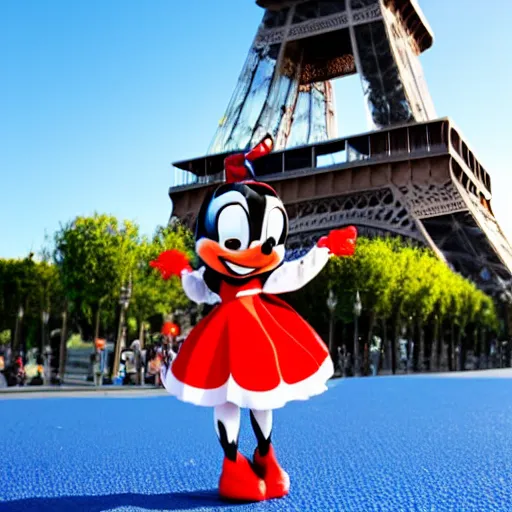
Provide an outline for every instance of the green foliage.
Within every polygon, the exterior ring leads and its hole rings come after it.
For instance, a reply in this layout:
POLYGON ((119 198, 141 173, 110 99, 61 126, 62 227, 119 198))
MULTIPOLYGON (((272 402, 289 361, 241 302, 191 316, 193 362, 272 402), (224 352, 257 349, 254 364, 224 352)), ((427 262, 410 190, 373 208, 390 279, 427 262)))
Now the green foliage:
POLYGON ((24 259, 10 259, 0 260, 0 331, 10 330, 13 337, 16 329, 18 313, 23 308, 23 337, 27 343, 27 347, 33 346, 39 343, 40 337, 41 314, 44 310, 50 314, 50 321, 61 314, 63 298, 63 292, 60 286, 58 270, 53 264, 45 261, 40 262, 34 261, 32 255, 24 259))
POLYGON ((416 247, 395 238, 379 238, 373 239, 359 238, 354 258, 332 258, 325 271, 303 289, 292 294, 289 299, 290 303, 315 324, 327 321, 328 315, 326 304, 328 290, 332 289, 339 301, 335 313, 338 322, 349 323, 353 320, 353 308, 356 291, 360 291, 364 315, 369 313, 383 320, 398 318, 406 321, 410 316, 423 323, 428 322, 435 316, 444 319, 450 319, 463 328, 470 323, 496 330, 498 323, 493 301, 472 283, 453 271, 428 249, 416 247))
POLYGON ((164 281, 156 270, 152 269, 149 264, 151 260, 156 259, 161 252, 171 249, 176 249, 186 253, 191 261, 194 257, 193 248, 194 244, 192 232, 178 224, 168 227, 159 227, 152 239, 143 238, 137 249, 137 263, 133 275, 133 293, 131 302, 130 313, 140 323, 155 314, 165 315, 176 309, 186 307, 190 303, 184 293, 179 278, 173 278, 168 281, 164 281))
POLYGON ((5 345, 9 343, 11 339, 11 331, 8 329, 5 330, 0 332, 0 345, 5 345))
MULTIPOLYGON (((60 326, 62 310, 69 307, 74 314, 69 322, 72 330, 81 332, 83 338, 90 339, 95 316, 100 319, 105 333, 117 333, 120 287, 132 281, 132 294, 127 314, 129 334, 137 337, 141 324, 188 306, 189 302, 177 277, 165 282, 148 264, 164 250, 177 249, 184 252, 194 264, 194 234, 179 223, 158 228, 152 237, 140 236, 138 226, 130 222, 120 222, 112 216, 95 214, 91 217, 78 217, 61 228, 54 236, 54 247, 45 246, 40 263, 30 257, 18 260, 0 260, 0 344, 12 337, 16 329, 18 310, 23 306, 23 337, 28 346, 40 344, 41 335, 41 312, 47 311, 55 327, 60 326)), ((355 293, 360 292, 363 307, 362 322, 368 325, 380 320, 406 323, 412 317, 420 324, 447 321, 456 325, 463 331, 482 327, 488 330, 499 330, 498 318, 493 300, 460 275, 455 273, 429 250, 417 247, 395 238, 359 239, 354 258, 332 258, 323 272, 304 288, 284 297, 325 337, 329 323, 329 312, 325 303, 331 288, 338 299, 334 320, 343 324, 352 324, 355 293)), ((68 346, 85 346, 78 334, 70 339, 68 346)))
POLYGON ((75 311, 83 315, 91 322, 98 311, 105 302, 110 302, 108 309, 110 310, 118 297, 121 286, 127 282, 136 264, 138 237, 138 226, 128 221, 120 223, 115 217, 95 214, 91 217, 78 217, 60 229, 55 236, 55 260, 58 266, 63 287, 67 298, 75 307, 75 311))
POLYGON ((69 337, 69 338, 66 345, 68 349, 89 349, 93 350, 94 346, 93 342, 89 342, 82 340, 80 334, 74 334, 69 337))
POLYGON ((63 227, 56 233, 54 255, 65 294, 75 313, 75 317, 85 319, 89 327, 98 318, 103 326, 107 326, 111 332, 116 330, 116 314, 122 286, 131 281, 132 289, 128 317, 134 319, 129 326, 129 332, 135 333, 143 321, 156 314, 162 315, 171 313, 174 309, 186 306, 189 302, 182 290, 179 280, 163 281, 157 272, 149 266, 149 262, 166 249, 178 249, 186 253, 193 260, 194 237, 192 233, 177 222, 170 227, 159 227, 152 238, 139 236, 138 226, 126 221, 121 223, 114 217, 96 214, 91 217, 78 217, 63 227))

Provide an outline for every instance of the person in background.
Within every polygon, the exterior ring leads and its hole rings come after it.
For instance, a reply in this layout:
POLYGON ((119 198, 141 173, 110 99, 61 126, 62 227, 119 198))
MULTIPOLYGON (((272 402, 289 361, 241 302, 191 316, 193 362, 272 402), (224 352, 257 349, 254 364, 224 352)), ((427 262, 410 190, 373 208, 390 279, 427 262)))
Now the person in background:
POLYGON ((25 383, 25 372, 23 359, 22 355, 18 355, 20 356, 16 357, 14 365, 16 373, 16 377, 17 385, 22 387, 25 383))
POLYGON ((132 342, 131 346, 134 356, 135 378, 135 383, 140 386, 143 382, 143 364, 141 346, 140 340, 137 339, 132 342))
POLYGON ((158 387, 161 385, 160 378, 160 371, 162 360, 161 349, 155 346, 150 349, 150 355, 148 358, 148 375, 154 378, 154 385, 158 387))
POLYGON ((103 379, 105 368, 106 346, 106 340, 98 337, 95 341, 95 351, 93 359, 93 376, 95 385, 98 386, 103 384, 103 379))
POLYGON ((376 335, 373 335, 370 350, 370 361, 371 359, 370 367, 372 372, 372 376, 377 376, 379 367, 381 351, 381 343, 382 341, 380 337, 376 335))

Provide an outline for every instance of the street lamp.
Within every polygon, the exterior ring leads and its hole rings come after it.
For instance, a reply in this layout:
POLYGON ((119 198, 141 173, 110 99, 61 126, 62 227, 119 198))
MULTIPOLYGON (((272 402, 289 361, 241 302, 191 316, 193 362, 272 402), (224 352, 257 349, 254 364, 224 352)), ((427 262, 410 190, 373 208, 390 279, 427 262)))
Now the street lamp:
POLYGON ((48 312, 44 311, 43 311, 41 315, 42 324, 42 328, 41 349, 41 354, 43 354, 45 345, 46 337, 46 331, 50 316, 48 312))
POLYGON ((16 319, 15 336, 15 346, 16 350, 20 350, 22 349, 21 344, 21 323, 24 315, 24 311, 22 306, 20 306, 18 312, 16 319))
POLYGON ((59 356, 59 370, 58 375, 60 384, 64 384, 64 377, 66 368, 67 346, 66 348, 67 336, 67 314, 68 304, 66 303, 64 311, 62 313, 62 322, 60 339, 59 356))
POLYGON ((333 344, 334 322, 334 314, 338 301, 331 288, 328 297, 326 303, 330 313, 329 337, 329 353, 332 358, 333 344))
POLYGON ((413 316, 408 316, 409 332, 408 341, 407 348, 408 346, 407 361, 407 371, 413 372, 414 368, 414 321, 413 316))
POLYGON ((113 377, 117 377, 119 371, 120 357, 121 350, 126 338, 126 331, 125 322, 126 312, 129 306, 132 290, 132 286, 131 275, 127 286, 122 285, 119 302, 121 306, 117 341, 115 348, 113 368, 113 377))
POLYGON ((358 326, 359 318, 361 314, 362 310, 362 305, 359 293, 357 290, 353 309, 354 315, 354 363, 355 367, 354 372, 355 376, 360 376, 360 368, 359 331, 358 326))
POLYGON ((42 324, 41 343, 41 357, 43 357, 43 380, 45 385, 47 385, 50 379, 50 374, 51 370, 50 363, 50 358, 51 348, 48 346, 46 351, 45 349, 46 333, 50 315, 47 311, 43 311, 41 315, 42 324))

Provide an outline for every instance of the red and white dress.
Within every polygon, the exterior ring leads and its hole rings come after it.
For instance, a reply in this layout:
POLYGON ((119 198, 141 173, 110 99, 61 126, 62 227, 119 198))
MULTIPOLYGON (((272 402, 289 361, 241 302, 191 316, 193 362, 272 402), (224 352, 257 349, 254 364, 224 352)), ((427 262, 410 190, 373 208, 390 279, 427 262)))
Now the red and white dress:
MULTIPOLYGON (((277 293, 300 288, 320 271, 328 259, 328 251, 316 247, 303 259, 285 264, 273 273, 263 288, 257 277, 242 286, 235 286, 222 282, 219 294, 221 303, 191 331, 169 369, 162 371, 162 379, 166 389, 180 400, 202 406, 215 406, 230 402, 244 408, 263 410, 280 408, 292 400, 305 400, 326 390, 326 382, 333 374, 333 365, 325 344, 311 326, 286 303, 268 291, 277 293)), ((197 293, 186 293, 197 297, 197 293)))

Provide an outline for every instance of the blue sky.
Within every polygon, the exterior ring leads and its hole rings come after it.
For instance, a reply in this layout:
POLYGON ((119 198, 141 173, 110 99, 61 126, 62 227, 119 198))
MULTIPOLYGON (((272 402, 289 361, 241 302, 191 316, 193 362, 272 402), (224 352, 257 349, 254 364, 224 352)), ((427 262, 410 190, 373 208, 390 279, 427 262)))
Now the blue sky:
MULTIPOLYGON (((263 11, 251 0, 150 0, 143 2, 136 0, 1 0, 0 11, 0 257, 24 257, 30 250, 39 251, 46 233, 50 234, 76 215, 86 215, 98 211, 137 221, 146 234, 168 221, 170 205, 167 192, 171 179, 171 162, 205 154, 232 93, 263 11)), ((493 208, 508 237, 512 240, 510 149, 511 90, 512 1, 494 0, 488 7, 474 0, 431 0, 419 2, 436 35, 434 46, 421 59, 439 118, 448 114, 458 124, 476 155, 493 177, 493 208)), ((361 102, 358 77, 338 82, 337 97, 341 135, 366 131, 366 120, 361 102)))

